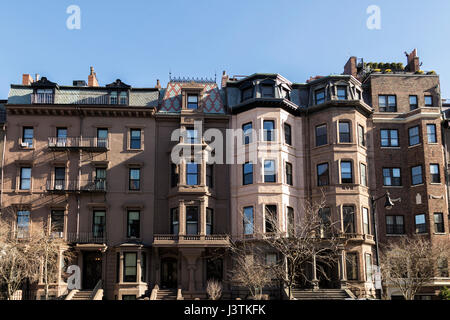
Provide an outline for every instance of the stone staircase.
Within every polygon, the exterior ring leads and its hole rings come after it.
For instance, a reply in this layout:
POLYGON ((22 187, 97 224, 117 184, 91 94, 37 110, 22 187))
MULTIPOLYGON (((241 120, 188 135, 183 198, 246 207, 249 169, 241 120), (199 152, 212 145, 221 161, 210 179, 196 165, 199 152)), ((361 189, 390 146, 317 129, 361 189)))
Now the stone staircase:
POLYGON ((159 289, 157 292, 156 300, 177 300, 177 290, 175 289, 159 289))
POLYGON ((311 290, 299 289, 293 289, 292 294, 295 300, 337 300, 354 299, 346 290, 342 289, 321 289, 315 290, 309 289, 311 290))
POLYGON ((77 292, 76 292, 74 296, 73 296, 71 300, 91 300, 91 296, 93 292, 93 290, 81 290, 77 292))

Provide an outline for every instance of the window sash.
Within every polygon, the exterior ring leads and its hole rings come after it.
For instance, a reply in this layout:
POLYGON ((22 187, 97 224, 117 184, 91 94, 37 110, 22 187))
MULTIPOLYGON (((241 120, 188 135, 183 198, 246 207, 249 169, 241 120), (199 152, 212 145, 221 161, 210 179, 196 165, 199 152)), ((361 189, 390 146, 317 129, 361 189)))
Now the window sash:
POLYGON ((137 280, 137 253, 133 252, 127 252, 125 253, 124 254, 124 277, 123 281, 126 282, 136 282, 137 280))
POLYGON ((418 214, 420 215, 415 215, 415 229, 416 233, 425 233, 427 232, 426 225, 426 219, 425 214, 418 214))
POLYGON ((351 142, 350 127, 350 123, 348 122, 339 122, 339 142, 344 143, 349 143, 351 142))
POLYGON ((423 183, 422 172, 422 166, 415 166, 417 167, 412 167, 411 171, 412 175, 412 185, 416 185, 421 184, 423 183))
POLYGON ((198 164, 194 162, 190 162, 186 164, 186 181, 187 185, 198 185, 199 183, 199 170, 200 172, 199 164, 198 164))
POLYGON ((277 217, 277 209, 276 205, 265 205, 265 232, 268 233, 275 232, 276 230, 276 226, 273 225, 273 222, 275 222, 278 220, 277 217), (269 217, 271 216, 272 218, 270 219, 269 217))
POLYGON ((179 233, 179 209, 177 208, 173 208, 172 207, 171 212, 171 234, 176 235, 180 234, 179 233))
POLYGON ((436 126, 433 124, 428 124, 427 127, 427 133, 428 143, 437 143, 436 126))
POLYGON ((60 233, 64 231, 64 210, 52 210, 51 213, 51 232, 56 232, 60 233))
POLYGON ((440 175, 439 165, 437 164, 430 164, 430 168, 431 182, 434 183, 439 183, 441 182, 440 175))
POLYGON ((23 143, 27 143, 29 149, 33 147, 34 133, 34 128, 32 127, 24 127, 23 130, 23 134, 22 141, 23 143))
POLYGON ((318 187, 319 186, 325 186, 329 185, 329 170, 328 163, 325 163, 321 164, 317 165, 318 187))
POLYGON ((244 234, 253 234, 253 222, 254 218, 253 213, 253 207, 245 207, 244 209, 243 226, 244 234))
POLYGON ((261 88, 261 93, 262 97, 267 98, 267 97, 272 98, 274 97, 274 86, 272 85, 262 85, 261 88))
POLYGON ((419 128, 418 126, 414 126, 416 127, 409 128, 408 133, 409 131, 409 145, 411 146, 419 144, 420 142, 419 128))
POLYGON ((23 239, 28 237, 29 236, 30 218, 30 212, 25 210, 23 211, 18 211, 17 213, 16 228, 16 235, 18 239, 23 239))
POLYGON ((325 91, 324 89, 320 89, 315 92, 315 97, 316 105, 321 104, 325 102, 325 91))
POLYGON ((344 206, 343 209, 344 232, 345 233, 355 233, 355 219, 354 214, 355 216, 355 211, 354 207, 350 206, 344 206))
POLYGON ((130 149, 141 149, 141 130, 139 129, 131 129, 130 132, 130 149))
POLYGON ((337 94, 338 100, 347 100, 347 87, 342 86, 338 86, 337 89, 337 94))
POLYGON ((364 234, 370 234, 370 223, 369 212, 368 208, 363 207, 363 224, 364 234))
POLYGON ((380 133, 381 137, 381 146, 384 147, 398 147, 399 145, 398 130, 396 129, 381 129, 380 133))
POLYGON ((401 173, 400 168, 383 168, 383 185, 386 186, 401 186, 401 173))
POLYGON ((250 144, 252 141, 252 123, 247 123, 242 126, 243 134, 243 139, 244 144, 250 144))
POLYGON ((359 125, 358 126, 358 130, 359 144, 364 147, 366 146, 365 135, 365 131, 363 126, 359 125))
POLYGON ((327 126, 325 125, 321 125, 316 127, 316 146, 320 146, 328 144, 327 143, 327 126))
POLYGON ((140 190, 140 168, 132 168, 130 169, 129 170, 129 190, 140 190))
POLYGON ((445 229, 443 217, 443 213, 434 213, 434 220, 435 232, 438 233, 444 233, 445 231, 445 229))
POLYGON ((289 185, 293 185, 292 167, 292 164, 287 162, 286 163, 286 183, 289 185))
POLYGON ((129 238, 133 237, 134 238, 139 238, 140 236, 140 211, 128 211, 127 216, 128 214, 127 221, 127 226, 128 224, 127 233, 127 237, 129 238))
POLYGON ((361 185, 366 186, 367 186, 367 168, 365 164, 360 164, 361 176, 361 185))
POLYGON ((263 123, 264 142, 265 141, 274 141, 274 134, 275 124, 273 120, 265 120, 263 123))
POLYGON ((275 161, 273 160, 265 160, 264 163, 264 182, 276 182, 276 172, 275 161))
POLYGON ((358 280, 358 264, 357 253, 347 253, 346 256, 346 261, 347 279, 350 280, 358 280))
POLYGON ((416 95, 411 95, 409 96, 410 110, 413 110, 417 108, 418 106, 418 100, 416 95))
POLYGON ((248 185, 253 183, 253 164, 251 163, 246 163, 244 164, 243 165, 243 185, 248 185))
POLYGON ((285 123, 284 126, 285 139, 285 143, 289 145, 292 145, 291 127, 290 125, 285 123))
POLYGON ((20 190, 30 190, 31 188, 31 168, 29 167, 23 167, 21 168, 20 177, 20 190))
POLYGON ((433 100, 432 96, 428 96, 428 95, 424 97, 425 102, 425 106, 433 106, 433 100))
POLYGON ((342 161, 341 164, 341 183, 353 183, 352 164, 351 162, 347 161, 342 161))
POLYGON ((198 233, 198 207, 187 207, 186 210, 186 234, 191 235, 197 235, 198 233))
POLYGON ((402 216, 386 216, 386 233, 389 234, 404 234, 404 217, 402 216))
POLYGON ((94 211, 93 216, 93 233, 94 237, 103 237, 105 232, 106 220, 106 212, 104 211, 94 211))

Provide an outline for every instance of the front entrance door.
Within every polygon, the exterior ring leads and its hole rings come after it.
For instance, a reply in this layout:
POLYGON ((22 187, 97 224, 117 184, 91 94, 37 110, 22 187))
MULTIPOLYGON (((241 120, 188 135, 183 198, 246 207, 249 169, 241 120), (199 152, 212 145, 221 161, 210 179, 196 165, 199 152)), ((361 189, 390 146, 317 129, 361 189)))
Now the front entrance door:
POLYGON ((102 253, 95 251, 88 251, 83 253, 83 278, 82 289, 94 289, 97 283, 102 277, 102 253))
POLYGON ((317 277, 319 281, 319 288, 324 289, 331 289, 340 288, 339 283, 339 277, 337 265, 333 263, 334 264, 329 264, 318 262, 317 263, 317 277))
POLYGON ((162 260, 161 265, 161 288, 176 288, 177 286, 177 260, 173 258, 167 258, 162 260))

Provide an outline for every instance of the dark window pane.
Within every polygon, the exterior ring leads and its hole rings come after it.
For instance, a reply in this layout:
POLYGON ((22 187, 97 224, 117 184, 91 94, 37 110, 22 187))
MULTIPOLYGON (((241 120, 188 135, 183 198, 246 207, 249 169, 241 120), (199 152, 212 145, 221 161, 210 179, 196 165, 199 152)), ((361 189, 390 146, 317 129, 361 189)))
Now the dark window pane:
POLYGON ((132 168, 130 169, 129 170, 129 190, 140 190, 140 168, 132 168))
POLYGON ((264 136, 264 141, 274 141, 274 131, 275 125, 273 120, 266 120, 263 122, 264 136))
POLYGON ((271 85, 262 85, 261 88, 261 93, 262 97, 274 97, 274 87, 271 85))
POLYGON ((285 139, 285 143, 289 145, 292 145, 291 127, 290 125, 285 123, 284 126, 285 139))
POLYGON ((351 142, 350 129, 350 123, 348 122, 339 122, 339 141, 342 143, 347 143, 351 142))
POLYGON ((344 206, 343 209, 344 230, 345 233, 355 233, 354 213, 354 207, 352 206, 344 206))
POLYGON ((428 143, 437 143, 436 126, 435 124, 428 124, 427 127, 427 131, 428 143))
POLYGON ((286 162, 286 183, 290 185, 293 185, 292 167, 292 164, 286 162))
POLYGON ((422 167, 420 166, 416 166, 411 169, 412 175, 412 184, 415 185, 423 183, 422 174, 422 167))
POLYGON ((321 125, 316 127, 316 146, 319 146, 327 144, 327 126, 325 125, 321 125))
POLYGON ((197 109, 198 107, 198 95, 188 95, 188 101, 187 108, 190 109, 197 109))
POLYGON ((130 149, 141 149, 141 129, 131 129, 130 132, 130 149))
POLYGON ((198 234, 198 207, 192 207, 190 206, 186 208, 186 234, 190 235, 194 235, 198 234))
POLYGON ((198 185, 199 183, 199 164, 195 163, 196 162, 186 163, 186 179, 187 185, 198 185))
POLYGON ((349 161, 342 161, 341 164, 341 183, 353 183, 352 167, 352 163, 349 161))
POLYGON ((426 223, 425 214, 420 214, 415 216, 415 221, 416 233, 426 233, 427 231, 426 227, 426 223))
POLYGON ((329 185, 329 172, 328 163, 324 163, 322 164, 317 165, 318 184, 318 186, 325 186, 329 185))
POLYGON ((243 184, 245 185, 252 184, 253 182, 253 164, 251 163, 245 163, 243 166, 243 184))
POLYGON ((409 145, 411 146, 416 145, 420 143, 419 128, 418 126, 410 128, 409 127, 408 133, 409 131, 409 145))
POLYGON ((265 160, 264 163, 264 182, 276 182, 276 176, 275 161, 273 160, 265 160))
POLYGON ((433 100, 432 96, 425 96, 425 106, 433 106, 433 100))
POLYGON ((276 205, 266 205, 265 208, 265 232, 268 233, 275 232, 277 227, 273 224, 277 222, 277 209, 276 205))
POLYGON ((321 104, 325 102, 325 90, 323 89, 319 90, 318 89, 315 93, 315 97, 316 105, 321 104))
POLYGON ((33 146, 34 131, 33 127, 24 127, 23 129, 23 133, 22 142, 26 144, 28 148, 32 148, 33 146))
POLYGON ((244 234, 253 234, 253 218, 254 220, 253 213, 253 207, 245 207, 244 210, 244 222, 243 220, 244 228, 244 234))
POLYGON ((242 126, 243 134, 244 144, 248 144, 252 142, 252 123, 247 123, 242 126))
POLYGON ((130 238, 139 238, 140 236, 140 212, 138 211, 128 211, 128 221, 127 236, 130 238))
POLYGON ((439 165, 437 164, 430 164, 430 168, 431 182, 434 183, 439 183, 441 182, 440 175, 439 165))
POLYGON ((443 233, 445 232, 443 216, 443 213, 434 213, 435 233, 443 233))

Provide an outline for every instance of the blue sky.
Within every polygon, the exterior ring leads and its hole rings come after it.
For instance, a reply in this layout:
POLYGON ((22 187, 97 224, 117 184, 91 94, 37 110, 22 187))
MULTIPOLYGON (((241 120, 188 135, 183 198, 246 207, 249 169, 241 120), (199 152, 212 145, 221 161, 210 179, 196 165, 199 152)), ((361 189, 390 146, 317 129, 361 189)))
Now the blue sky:
POLYGON ((405 52, 417 48, 424 70, 434 70, 440 74, 443 97, 450 97, 450 43, 447 38, 450 33, 450 0, 430 0, 426 1, 402 0, 389 1, 371 0, 308 1, 304 0, 221 0, 174 0, 170 1, 140 0, 117 1, 113 0, 59 0, 0 1, 0 98, 7 98, 10 83, 20 83, 22 73, 38 74, 60 84, 71 85, 74 79, 87 79, 90 65, 95 67, 100 84, 104 85, 118 78, 135 87, 153 87, 159 78, 165 86, 170 70, 173 76, 213 77, 216 72, 219 79, 223 70, 232 75, 247 75, 257 72, 280 73, 293 82, 304 82, 309 76, 342 73, 343 67, 349 56, 363 57, 365 61, 390 62, 406 62, 405 52), (70 30, 66 28, 67 8, 70 4, 81 7, 81 30, 70 30), (381 8, 381 30, 370 30, 366 27, 367 7, 374 4, 381 8))

